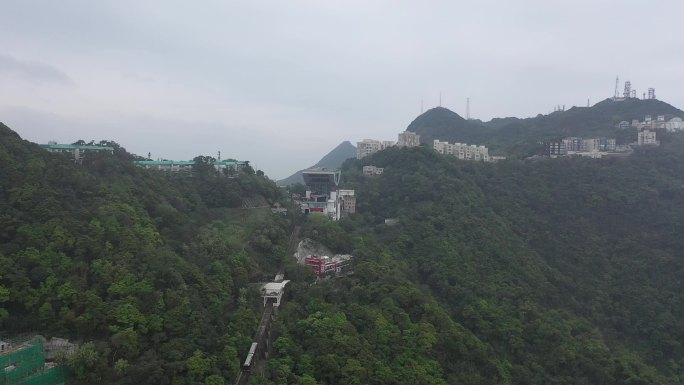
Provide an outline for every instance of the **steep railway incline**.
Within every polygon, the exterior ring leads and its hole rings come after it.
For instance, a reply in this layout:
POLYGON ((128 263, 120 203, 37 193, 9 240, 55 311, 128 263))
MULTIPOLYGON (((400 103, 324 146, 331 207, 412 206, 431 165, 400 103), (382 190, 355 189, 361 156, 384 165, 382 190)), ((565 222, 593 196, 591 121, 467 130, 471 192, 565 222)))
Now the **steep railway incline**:
MULTIPOLYGON (((251 372, 261 360, 268 360, 271 352, 271 346, 272 342, 271 333, 271 327, 277 316, 277 309, 281 302, 282 291, 287 283, 284 279, 284 268, 281 268, 276 275, 273 283, 264 285, 264 288, 271 286, 280 286, 278 294, 270 293, 263 293, 264 301, 264 308, 249 351, 236 378, 235 385, 246 385, 251 372)), ((287 251, 285 257, 292 256, 298 242, 300 226, 294 226, 289 239, 287 251)))

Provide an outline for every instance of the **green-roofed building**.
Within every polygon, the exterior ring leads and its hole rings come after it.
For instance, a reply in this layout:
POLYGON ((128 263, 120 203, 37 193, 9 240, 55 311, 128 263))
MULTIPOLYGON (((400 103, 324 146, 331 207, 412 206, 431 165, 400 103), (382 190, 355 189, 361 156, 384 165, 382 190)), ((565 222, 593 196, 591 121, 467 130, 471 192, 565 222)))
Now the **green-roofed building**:
POLYGON ((62 144, 52 143, 46 144, 40 144, 39 146, 43 148, 52 153, 65 153, 73 155, 75 163, 81 163, 83 159, 88 152, 107 152, 113 155, 114 148, 107 146, 83 145, 62 144))
MULTIPOLYGON (((170 172, 191 172, 195 162, 193 161, 182 161, 160 160, 156 161, 150 160, 133 161, 137 165, 149 169, 170 172)), ((241 161, 218 161, 213 163, 214 168, 218 171, 227 173, 230 171, 237 172, 244 168, 247 162, 241 161)))

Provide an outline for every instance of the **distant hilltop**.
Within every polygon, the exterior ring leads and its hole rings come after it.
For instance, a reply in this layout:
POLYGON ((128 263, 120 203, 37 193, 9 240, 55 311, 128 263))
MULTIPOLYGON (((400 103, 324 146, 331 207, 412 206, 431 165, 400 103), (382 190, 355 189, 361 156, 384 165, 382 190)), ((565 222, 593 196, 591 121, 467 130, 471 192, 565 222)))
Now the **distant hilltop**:
MULTIPOLYGON (((560 139, 564 137, 573 136, 621 138, 628 134, 624 129, 625 124, 620 122, 642 121, 648 116, 660 116, 684 118, 684 111, 657 99, 640 99, 639 98, 608 98, 590 107, 573 107, 567 110, 561 109, 546 115, 540 114, 532 118, 495 118, 488 122, 482 122, 478 120, 467 120, 450 110, 442 107, 433 108, 418 116, 408 125, 407 130, 420 134, 421 143, 431 146, 435 139, 457 143, 473 143, 485 145, 495 153, 501 153, 509 155, 523 155, 538 142, 560 139)), ((624 141, 636 140, 636 130, 633 138, 624 138, 624 141)))
MULTIPOLYGON (((612 97, 588 107, 572 107, 568 109, 559 106, 554 112, 530 118, 519 118, 515 117, 495 118, 487 122, 463 118, 458 114, 444 107, 436 107, 428 110, 418 116, 406 127, 406 132, 416 133, 422 145, 433 147, 435 141, 488 147, 491 159, 498 159, 503 155, 511 157, 525 157, 539 153, 540 143, 560 140, 567 137, 606 138, 616 138, 618 145, 637 141, 637 130, 625 129, 633 126, 632 122, 645 120, 649 116, 655 117, 664 116, 668 120, 676 118, 684 118, 684 111, 657 99, 653 90, 645 100, 633 97, 612 97)), ((343 142, 310 168, 321 167, 340 167, 345 160, 369 154, 394 145, 394 141, 362 140, 356 148, 348 141, 343 142)), ((278 181, 278 185, 288 185, 296 183, 303 183, 300 170, 289 177, 278 181)))
POLYGON ((288 177, 278 181, 277 184, 281 186, 285 186, 297 183, 304 183, 302 172, 307 169, 318 168, 339 168, 345 160, 356 157, 357 149, 350 141, 344 141, 319 160, 315 165, 298 171, 288 177))

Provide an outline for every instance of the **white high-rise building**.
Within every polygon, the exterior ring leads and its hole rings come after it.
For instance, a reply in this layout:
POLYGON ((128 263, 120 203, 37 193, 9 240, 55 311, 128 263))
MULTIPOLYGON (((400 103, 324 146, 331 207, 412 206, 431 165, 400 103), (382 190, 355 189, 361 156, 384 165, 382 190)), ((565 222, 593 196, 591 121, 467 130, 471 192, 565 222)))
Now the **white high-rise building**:
POLYGON ((415 147, 420 145, 420 136, 413 132, 405 131, 398 134, 398 139, 397 146, 402 147, 415 147))
POLYGON ((357 142, 357 159, 361 159, 365 157, 381 150, 395 146, 395 142, 391 141, 382 141, 370 139, 364 139, 363 141, 357 142))
POLYGON ((447 142, 443 142, 438 140, 433 140, 433 147, 436 152, 447 155, 451 155, 463 160, 473 160, 490 161, 488 150, 485 146, 481 146, 458 143, 451 144, 447 142))
POLYGON ((357 143, 357 159, 361 159, 367 156, 379 151, 383 149, 383 143, 377 140, 369 139, 365 139, 357 143))
POLYGON ((638 139, 637 144, 640 145, 659 144, 657 140, 656 139, 656 132, 654 131, 646 130, 642 130, 638 132, 638 139))

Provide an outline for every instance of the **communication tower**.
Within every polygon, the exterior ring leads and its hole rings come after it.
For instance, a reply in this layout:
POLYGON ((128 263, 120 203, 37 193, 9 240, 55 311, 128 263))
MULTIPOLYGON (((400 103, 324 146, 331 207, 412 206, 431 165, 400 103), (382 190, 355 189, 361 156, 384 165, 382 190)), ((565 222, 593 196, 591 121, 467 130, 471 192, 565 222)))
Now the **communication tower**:
POLYGON ((654 88, 648 88, 648 99, 656 99, 655 92, 654 88))
POLYGON ((623 96, 625 98, 629 98, 631 95, 631 83, 630 81, 626 81, 624 85, 624 89, 623 96))
POLYGON ((614 99, 617 99, 619 96, 618 92, 619 82, 619 77, 616 77, 615 86, 614 99))

